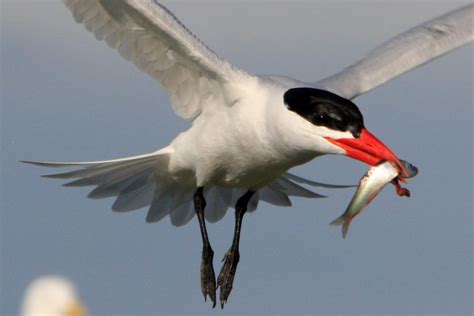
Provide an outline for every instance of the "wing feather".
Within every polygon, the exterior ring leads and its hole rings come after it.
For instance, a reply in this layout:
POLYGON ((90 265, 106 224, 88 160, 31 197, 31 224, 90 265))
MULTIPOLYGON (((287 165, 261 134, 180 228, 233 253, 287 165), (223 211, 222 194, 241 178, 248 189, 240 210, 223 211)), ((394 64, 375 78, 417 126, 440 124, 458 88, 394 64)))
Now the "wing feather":
POLYGON ((346 98, 351 99, 369 91, 404 73, 428 62, 474 40, 473 22, 474 18, 474 4, 470 4, 417 26, 389 40, 371 52, 366 57, 336 74, 321 81, 316 84, 332 91, 337 94, 346 98))
POLYGON ((221 105, 232 105, 235 92, 229 91, 233 85, 228 83, 250 80, 254 77, 243 71, 234 67, 226 61, 221 58, 208 48, 193 34, 165 7, 154 0, 64 0, 65 4, 69 8, 77 22, 84 24, 86 29, 94 34, 97 40, 103 40, 112 48, 116 49, 123 58, 131 61, 141 70, 160 82, 170 95, 173 108, 176 114, 186 119, 194 119, 202 112, 205 104, 204 100, 212 93, 221 105), (230 97, 225 95, 228 90, 230 97))

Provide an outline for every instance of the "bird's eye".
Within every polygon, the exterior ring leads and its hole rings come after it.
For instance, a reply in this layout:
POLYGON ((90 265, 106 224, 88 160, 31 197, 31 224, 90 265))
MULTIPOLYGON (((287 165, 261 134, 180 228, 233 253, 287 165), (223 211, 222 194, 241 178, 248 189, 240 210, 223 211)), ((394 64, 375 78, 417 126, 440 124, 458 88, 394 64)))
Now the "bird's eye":
POLYGON ((328 118, 329 119, 327 115, 325 114, 318 114, 314 116, 314 121, 315 123, 320 124, 328 122, 328 118))

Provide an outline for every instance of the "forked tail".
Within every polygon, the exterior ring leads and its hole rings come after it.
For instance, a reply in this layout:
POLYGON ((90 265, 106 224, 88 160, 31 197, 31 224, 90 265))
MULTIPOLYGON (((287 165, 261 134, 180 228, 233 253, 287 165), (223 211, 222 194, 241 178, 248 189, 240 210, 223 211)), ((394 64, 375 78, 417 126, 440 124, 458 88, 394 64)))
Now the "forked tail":
MULTIPOLYGON (((27 163, 49 168, 72 168, 72 171, 45 175, 42 177, 60 179, 73 179, 63 185, 69 187, 96 186, 87 196, 94 199, 117 197, 111 209, 116 212, 126 212, 149 207, 146 222, 156 222, 169 215, 172 225, 181 226, 189 222, 195 214, 192 198, 196 188, 196 180, 192 174, 185 173, 189 176, 177 178, 169 173, 169 163, 174 151, 168 147, 150 154, 112 160, 89 162, 74 162, 70 163, 54 162, 22 161, 27 163)), ((298 183, 316 187, 337 188, 351 187, 329 185, 309 180, 287 173, 266 186, 258 190, 249 203, 248 212, 255 210, 260 200, 279 206, 291 206, 290 196, 296 196, 308 198, 320 198, 325 196, 316 193, 304 187, 298 183)), ((211 222, 216 222, 222 219, 229 207, 233 207, 239 197, 247 190, 234 188, 214 186, 208 186, 203 189, 207 204, 205 215, 207 220, 211 222)))

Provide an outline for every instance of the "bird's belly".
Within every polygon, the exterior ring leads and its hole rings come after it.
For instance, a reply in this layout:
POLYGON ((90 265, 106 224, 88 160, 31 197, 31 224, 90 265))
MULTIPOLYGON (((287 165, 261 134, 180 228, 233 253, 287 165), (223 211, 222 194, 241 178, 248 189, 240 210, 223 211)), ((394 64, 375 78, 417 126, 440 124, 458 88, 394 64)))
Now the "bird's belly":
POLYGON ((258 189, 268 184, 278 178, 289 169, 295 166, 306 162, 315 157, 298 157, 301 159, 287 159, 281 157, 267 156, 260 153, 260 155, 248 155, 250 156, 237 155, 233 157, 224 157, 225 164, 220 165, 220 167, 213 170, 209 175, 209 182, 216 185, 230 187, 235 187, 247 189, 258 189))
POLYGON ((243 188, 247 189, 252 188, 256 189, 261 187, 273 181, 284 173, 287 169, 279 168, 274 168, 266 166, 259 166, 251 167, 247 166, 246 168, 229 168, 224 172, 220 174, 216 174, 216 176, 211 178, 211 181, 217 185, 223 186, 243 188))

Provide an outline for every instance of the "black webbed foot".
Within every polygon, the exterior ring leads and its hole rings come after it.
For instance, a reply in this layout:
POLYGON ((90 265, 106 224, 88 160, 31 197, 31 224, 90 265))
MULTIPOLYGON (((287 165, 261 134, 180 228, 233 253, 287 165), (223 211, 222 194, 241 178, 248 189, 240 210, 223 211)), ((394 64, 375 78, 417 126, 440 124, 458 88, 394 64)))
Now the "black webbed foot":
POLYGON ((201 265, 201 287, 204 297, 205 301, 207 301, 207 295, 213 303, 213 309, 216 305, 216 282, 215 275, 213 267, 213 256, 214 254, 211 248, 208 250, 203 250, 201 265))
POLYGON ((220 287, 220 296, 221 308, 223 308, 225 303, 226 303, 232 289, 235 275, 240 256, 238 250, 234 250, 230 249, 226 254, 223 260, 224 263, 221 269, 217 282, 217 286, 220 287))

